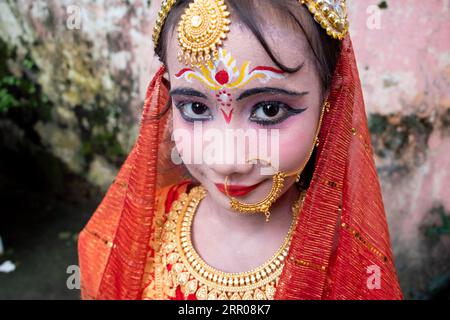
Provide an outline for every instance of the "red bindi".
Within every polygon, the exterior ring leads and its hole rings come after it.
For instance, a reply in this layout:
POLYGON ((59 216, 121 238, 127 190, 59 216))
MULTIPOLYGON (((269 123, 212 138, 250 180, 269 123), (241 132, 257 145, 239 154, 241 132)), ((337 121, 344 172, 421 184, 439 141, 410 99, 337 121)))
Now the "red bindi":
POLYGON ((223 86, 223 85, 227 84, 229 80, 229 76, 226 70, 221 70, 215 74, 215 79, 219 84, 223 86))

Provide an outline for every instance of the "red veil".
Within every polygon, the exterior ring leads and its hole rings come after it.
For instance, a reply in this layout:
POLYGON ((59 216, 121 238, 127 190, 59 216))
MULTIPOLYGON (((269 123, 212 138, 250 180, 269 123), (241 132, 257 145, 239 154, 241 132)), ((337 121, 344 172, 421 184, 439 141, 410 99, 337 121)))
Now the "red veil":
MULTIPOLYGON (((387 224, 377 175, 373 158, 360 82, 350 36, 343 40, 341 54, 336 69, 329 98, 331 107, 324 117, 313 177, 292 240, 288 257, 276 290, 275 299, 401 299, 402 295, 393 261, 387 224)), ((140 132, 136 143, 114 182, 96 211, 79 236, 79 255, 83 298, 108 299, 140 299, 142 292, 142 285, 152 233, 158 192, 166 186, 183 182, 183 167, 171 165, 170 154, 172 146, 168 126, 170 113, 159 119, 158 115, 168 101, 168 85, 164 78, 165 68, 161 67, 149 85, 142 115, 140 132)))

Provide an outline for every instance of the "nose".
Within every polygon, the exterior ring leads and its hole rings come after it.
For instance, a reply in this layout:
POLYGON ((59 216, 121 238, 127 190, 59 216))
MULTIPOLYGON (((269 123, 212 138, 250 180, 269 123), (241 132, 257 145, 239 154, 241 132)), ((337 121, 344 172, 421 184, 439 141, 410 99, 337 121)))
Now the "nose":
POLYGON ((211 164, 210 163, 209 168, 219 177, 225 178, 227 176, 232 176, 230 175, 237 176, 246 175, 250 173, 252 171, 253 165, 251 164, 242 164, 238 163, 232 164, 227 164, 223 163, 225 164, 211 164))

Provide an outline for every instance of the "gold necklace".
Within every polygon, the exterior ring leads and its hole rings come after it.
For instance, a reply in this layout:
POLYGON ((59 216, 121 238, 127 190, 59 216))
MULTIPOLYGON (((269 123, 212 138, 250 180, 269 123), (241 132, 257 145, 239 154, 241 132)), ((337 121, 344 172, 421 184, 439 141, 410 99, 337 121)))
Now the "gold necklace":
POLYGON ((206 190, 201 186, 193 188, 188 194, 184 193, 173 204, 167 220, 164 226, 163 239, 165 243, 162 248, 163 252, 162 259, 163 265, 172 267, 164 273, 165 292, 170 297, 176 297, 176 289, 179 285, 185 298, 194 293, 198 300, 212 299, 227 300, 258 300, 273 299, 276 287, 283 268, 285 259, 288 253, 291 238, 305 194, 303 191, 292 207, 293 219, 289 231, 282 244, 274 255, 264 264, 247 272, 237 273, 228 273, 220 271, 210 266, 198 255, 191 242, 191 226, 195 212, 200 202, 206 195, 206 190))

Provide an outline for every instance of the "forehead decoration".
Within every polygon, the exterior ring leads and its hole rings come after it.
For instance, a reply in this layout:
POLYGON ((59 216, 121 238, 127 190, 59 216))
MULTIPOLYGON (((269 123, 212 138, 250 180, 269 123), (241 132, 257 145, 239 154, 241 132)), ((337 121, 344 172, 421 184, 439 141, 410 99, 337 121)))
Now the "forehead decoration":
POLYGON ((222 89, 240 88, 254 80, 258 79, 261 83, 265 83, 272 79, 284 79, 283 71, 269 66, 257 66, 251 69, 249 61, 245 61, 240 67, 237 66, 236 59, 228 52, 221 47, 218 51, 218 60, 213 61, 209 61, 201 65, 194 69, 190 68, 185 68, 179 71, 175 76, 178 79, 183 78, 190 83, 194 79, 200 82, 209 89, 216 91, 222 89))
MULTIPOLYGON (((224 0, 193 0, 186 9, 179 22, 177 30, 178 38, 178 42, 181 48, 178 57, 179 61, 191 66, 192 67, 206 64, 210 61, 219 59, 219 48, 227 37, 229 30, 229 26, 231 22, 229 18, 230 14, 224 0)), ((329 36, 335 39, 342 40, 348 32, 347 7, 346 9, 345 0, 298 0, 299 4, 305 5, 314 17, 314 18, 326 31, 329 36)), ((155 25, 153 35, 153 41, 156 48, 166 19, 177 0, 164 0, 155 25)))
POLYGON ((229 30, 228 25, 232 22, 227 18, 230 14, 223 0, 219 1, 203 0, 196 0, 191 3, 182 16, 178 26, 178 40, 181 50, 178 54, 178 59, 181 63, 184 59, 185 64, 195 65, 210 61, 212 57, 215 61, 218 57, 218 51, 217 47, 221 46, 223 42, 227 37, 229 30))

